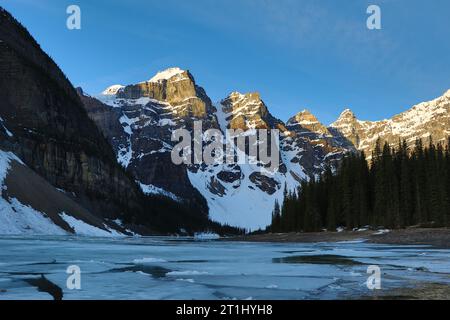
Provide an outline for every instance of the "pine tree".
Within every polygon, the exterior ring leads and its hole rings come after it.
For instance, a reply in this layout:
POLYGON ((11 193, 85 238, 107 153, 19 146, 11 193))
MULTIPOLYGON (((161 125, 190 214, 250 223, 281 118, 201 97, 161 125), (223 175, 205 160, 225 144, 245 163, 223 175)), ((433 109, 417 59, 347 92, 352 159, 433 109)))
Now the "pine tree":
POLYGON ((272 232, 279 232, 280 230, 281 213, 280 206, 278 200, 275 200, 274 211, 273 209, 272 218, 272 222, 270 230, 272 232))
POLYGON ((397 170, 401 173, 399 175, 400 187, 400 195, 399 193, 400 201, 400 206, 399 217, 397 222, 399 227, 402 227, 406 225, 411 225, 413 222, 413 195, 414 191, 413 186, 413 182, 411 168, 411 162, 408 155, 408 149, 407 145, 406 140, 403 140, 399 146, 399 149, 397 153, 398 162, 398 166, 397 170))
POLYGON ((377 139, 375 147, 372 154, 371 177, 372 182, 373 186, 373 214, 371 224, 374 225, 381 225, 385 223, 383 218, 385 210, 385 202, 383 201, 384 191, 382 170, 382 163, 381 140, 377 139))
POLYGON ((415 150, 413 156, 413 163, 414 195, 414 224, 422 224, 425 220, 425 215, 424 211, 425 203, 424 199, 426 196, 424 188, 424 184, 426 183, 425 158, 422 141, 421 139, 417 139, 415 145, 415 150))
POLYGON ((324 174, 324 182, 326 190, 326 197, 322 203, 326 204, 325 213, 326 216, 324 220, 325 222, 325 226, 327 230, 335 230, 336 228, 337 203, 336 199, 335 180, 332 172, 330 167, 327 168, 324 174))
POLYGON ((368 225, 370 220, 370 177, 368 165, 364 152, 362 152, 356 160, 358 163, 358 184, 354 187, 360 192, 358 209, 359 211, 359 226, 362 227, 368 225))
POLYGON ((436 164, 435 169, 436 171, 434 175, 436 179, 434 185, 435 192, 437 193, 437 206, 434 213, 434 219, 438 227, 439 226, 445 226, 446 222, 445 221, 446 212, 449 210, 447 198, 446 183, 446 176, 445 157, 443 145, 440 143, 438 143, 436 149, 436 164))
POLYGON ((446 182, 445 186, 446 190, 446 195, 445 199, 446 205, 446 211, 444 217, 444 222, 447 227, 450 227, 450 137, 448 137, 448 139, 445 151, 445 162, 444 167, 445 165, 446 171, 445 178, 446 182))

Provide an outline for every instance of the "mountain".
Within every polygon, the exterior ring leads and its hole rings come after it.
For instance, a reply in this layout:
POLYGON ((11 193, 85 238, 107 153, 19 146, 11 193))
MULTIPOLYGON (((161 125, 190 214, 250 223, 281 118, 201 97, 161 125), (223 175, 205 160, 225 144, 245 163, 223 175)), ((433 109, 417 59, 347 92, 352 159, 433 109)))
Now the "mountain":
MULTIPOLYGON (((233 92, 214 104, 190 71, 175 67, 159 72, 143 82, 125 85, 114 84, 95 96, 87 94, 80 88, 75 89, 51 58, 43 52, 31 35, 8 13, 1 8, 0 15, 0 150, 3 160, 2 210, 10 214, 19 208, 15 201, 34 210, 66 232, 76 232, 73 224, 65 223, 64 214, 108 233, 127 232, 124 227, 144 225, 144 232, 178 232, 182 229, 195 230, 219 227, 207 219, 226 225, 254 230, 269 226, 275 201, 282 202, 285 192, 296 192, 303 181, 318 178, 329 166, 333 171, 347 152, 365 151, 369 158, 378 138, 396 146, 400 138, 412 145, 416 139, 432 136, 434 141, 445 141, 449 133, 450 91, 433 101, 422 103, 390 119, 375 122, 358 120, 351 110, 345 110, 336 122, 327 128, 308 109, 293 115, 286 123, 274 116, 258 92, 243 93, 233 92), (195 138, 194 128, 200 121, 203 131, 213 129, 223 137, 217 141, 221 148, 244 162, 206 164, 194 162, 177 165, 172 160, 172 150, 178 142, 172 141, 173 132, 183 128, 195 138), (270 170, 270 165, 250 156, 250 150, 259 144, 247 139, 243 146, 227 136, 230 130, 247 132, 247 138, 258 129, 277 129, 279 133, 279 152, 271 155, 272 160, 280 159, 275 171, 270 170), (19 186, 14 180, 31 182, 19 186)), ((210 151, 214 142, 205 135, 201 138, 202 153, 210 151)), ((22 230, 28 230, 24 221, 22 230)))
MULTIPOLYGON (((189 205, 164 198, 144 195, 134 176, 128 172, 117 161, 116 153, 105 136, 114 136, 113 146, 129 147, 130 137, 124 133, 121 121, 132 121, 135 112, 131 106, 122 113, 110 113, 111 108, 94 99, 85 98, 81 100, 79 94, 56 64, 40 47, 27 30, 0 6, 0 154, 1 158, 0 233, 29 232, 45 233, 45 229, 67 233, 85 234, 87 229, 97 228, 101 234, 127 233, 121 223, 137 228, 143 233, 176 232, 182 227, 191 231, 203 229, 210 224, 205 216, 189 211, 189 205), (101 125, 97 126, 95 121, 100 121, 101 125)), ((104 94, 115 94, 121 87, 112 87, 104 94)), ((149 161, 148 174, 152 169, 160 172, 161 168, 151 166, 149 161)), ((180 179, 175 174, 174 186, 180 179)), ((153 142, 141 140, 144 145, 153 142)), ((132 140, 138 146, 140 141, 132 140)), ((124 154, 122 163, 127 161, 124 154)), ((193 101, 200 106, 200 101, 193 101)))
MULTIPOLYGON (((327 165, 335 166, 337 160, 352 149, 331 133, 310 114, 297 115, 286 124, 272 115, 259 93, 232 93, 218 103, 212 103, 205 90, 198 85, 190 72, 179 68, 170 68, 158 73, 149 80, 125 86, 113 85, 96 97, 79 92, 89 116, 94 120, 113 146, 119 162, 133 174, 144 192, 148 194, 157 194, 190 204, 196 210, 220 223, 252 230, 266 227, 271 222, 271 214, 275 200, 282 201, 284 189, 295 191, 303 180, 320 175, 327 165), (171 139, 172 131, 183 128, 192 133, 195 121, 202 121, 202 131, 209 129, 219 130, 225 138, 227 129, 249 131, 260 129, 278 129, 280 133, 280 165, 275 173, 264 172, 262 162, 250 163, 187 164, 175 165, 171 160, 171 152, 175 144, 171 139), (304 121, 312 122, 313 117, 318 124, 311 126, 304 121)), ((248 161, 248 143, 243 151, 234 142, 232 146, 234 155, 244 152, 248 161)), ((209 146, 206 142, 202 150, 209 146)), ((222 141, 225 150, 226 141, 222 141)))
POLYGON ((221 127, 223 131, 227 129, 241 129, 245 131, 251 129, 278 129, 283 132, 287 130, 282 122, 271 115, 267 107, 261 98, 259 93, 257 92, 242 94, 238 92, 233 92, 226 98, 219 103, 218 114, 218 119, 220 119, 221 127))
POLYGON ((206 202, 199 192, 192 185, 188 177, 186 168, 173 164, 171 160, 171 152, 173 145, 171 138, 172 130, 182 127, 191 130, 195 120, 202 121, 204 129, 213 128, 219 128, 214 113, 214 107, 202 88, 197 87, 191 73, 174 68, 158 74, 149 81, 122 87, 111 100, 112 93, 103 94, 100 98, 105 104, 89 96, 81 95, 88 113, 101 129, 109 140, 116 151, 118 161, 133 174, 144 192, 148 194, 160 194, 192 206, 197 211, 207 217, 208 211, 206 202), (110 112, 105 114, 98 109, 100 105, 110 112), (117 133, 117 126, 122 129, 117 133))
POLYGON ((331 124, 331 128, 337 131, 350 142, 359 150, 364 151, 366 155, 370 158, 378 139, 380 139, 381 143, 387 142, 392 146, 397 147, 400 140, 405 139, 409 147, 415 144, 416 139, 421 139, 428 140, 431 136, 434 143, 441 142, 445 144, 450 133, 450 89, 442 96, 428 102, 423 102, 414 106, 410 109, 389 119, 378 121, 359 121, 352 111, 347 109, 341 114, 337 121, 331 124))
POLYGON ((128 220, 135 210, 140 210, 139 205, 140 191, 122 168, 117 164, 115 156, 108 142, 101 134, 94 122, 90 120, 75 90, 56 64, 42 50, 26 29, 7 12, 1 8, 0 15, 0 115, 3 132, 0 142, 0 150, 13 154, 27 167, 43 178, 51 185, 67 192, 76 194, 77 200, 91 215, 109 219, 121 219, 128 220))
POLYGON ((322 124, 318 120, 310 111, 305 109, 297 114, 295 116, 288 120, 287 125, 291 127, 298 127, 301 132, 307 133, 307 132, 324 135, 325 136, 329 136, 331 135, 327 128, 322 124))

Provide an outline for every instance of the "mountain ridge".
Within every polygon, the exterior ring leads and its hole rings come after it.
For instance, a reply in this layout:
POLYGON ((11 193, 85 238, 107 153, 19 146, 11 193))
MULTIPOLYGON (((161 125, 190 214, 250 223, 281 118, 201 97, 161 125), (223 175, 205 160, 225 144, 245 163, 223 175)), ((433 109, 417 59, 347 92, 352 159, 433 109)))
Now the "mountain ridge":
MULTIPOLYGON (((211 167, 205 166, 191 166, 177 169, 183 176, 182 180, 198 191, 206 201, 210 217, 216 221, 250 229, 263 228, 269 216, 275 200, 281 201, 284 187, 292 191, 296 190, 302 182, 321 175, 328 166, 336 168, 340 159, 348 152, 363 151, 370 155, 372 145, 364 146, 366 139, 372 139, 376 132, 368 132, 366 137, 360 133, 382 122, 359 121, 351 109, 345 109, 336 121, 329 126, 325 126, 307 109, 301 111, 285 122, 274 117, 258 92, 241 93, 237 91, 233 91, 217 103, 211 104, 211 108, 204 108, 200 114, 190 114, 182 111, 183 121, 177 120, 179 114, 162 123, 172 130, 182 127, 191 130, 193 120, 210 119, 205 128, 219 129, 223 132, 229 129, 253 130, 258 129, 280 129, 280 166, 277 174, 273 176, 262 175, 258 168, 245 165, 211 167), (241 211, 241 216, 252 216, 254 223, 249 219, 235 216, 230 212, 241 211), (244 199, 253 199, 251 205, 244 199), (256 207, 254 203, 264 204, 256 207), (260 216, 254 212, 260 212, 260 216)), ((171 68, 156 74, 153 78, 168 74, 160 82, 167 87, 179 81, 191 81, 190 87, 194 88, 201 93, 201 99, 210 101, 204 89, 198 86, 192 74, 179 68, 171 68)), ((153 104, 164 104, 167 109, 176 111, 176 105, 171 105, 171 93, 166 90, 167 96, 159 95, 164 100, 158 100, 156 95, 144 91, 142 95, 128 97, 140 102, 139 108, 144 109, 153 104), (149 101, 141 100, 143 96, 152 97, 149 101)), ((111 96, 99 98, 110 105, 120 109, 127 106, 130 101, 124 103, 120 88, 116 98, 111 100, 111 96)), ((156 182, 155 186, 177 196, 173 188, 156 182)), ((169 152, 172 146, 170 141, 166 140, 165 152, 169 152)), ((189 109, 189 97, 184 102, 184 107, 189 109)), ((161 128, 161 120, 153 122, 161 128)), ((187 96, 192 96, 193 91, 188 91, 187 96)), ((124 86, 132 89, 134 85, 124 86)), ((180 92, 176 92, 175 96, 179 97, 180 92)), ((149 152, 156 152, 151 147, 149 152)), ((439 102, 442 97, 434 100, 439 102)))
MULTIPOLYGON (((282 201, 284 186, 293 191, 299 187, 302 180, 320 175, 327 165, 337 165, 337 161, 348 151, 331 133, 323 134, 298 127, 289 129, 284 122, 274 117, 258 92, 241 93, 234 91, 218 102, 213 104, 204 89, 197 84, 192 74, 179 68, 170 68, 156 74, 153 78, 156 82, 146 81, 128 85, 118 89, 117 94, 100 95, 96 97, 111 108, 110 113, 120 113, 119 119, 125 116, 128 120, 122 120, 123 132, 120 136, 109 136, 116 149, 119 159, 126 155, 130 161, 122 162, 132 170, 138 181, 145 189, 156 190, 161 189, 185 200, 191 192, 201 195, 206 205, 205 210, 214 221, 253 230, 264 227, 270 223, 271 211, 276 200, 282 201), (261 163, 209 166, 205 165, 175 166, 170 163, 170 152, 174 145, 170 138, 173 130, 180 128, 192 130, 194 121, 202 121, 204 130, 211 129, 218 129, 224 134, 227 129, 247 131, 258 129, 278 129, 281 135, 280 143, 281 163, 277 174, 271 176, 261 172, 261 163), (243 214, 239 214, 235 205, 239 205, 243 214), (150 168, 156 166, 161 174, 150 168)), ((105 127, 98 118, 97 125, 105 127)))
MULTIPOLYGON (((81 88, 75 89, 53 60, 44 52, 26 29, 2 9, 0 15, 0 151, 3 157, 10 159, 4 153, 11 152, 24 164, 22 168, 17 160, 9 160, 7 174, 11 177, 27 176, 50 193, 55 194, 53 188, 64 190, 64 195, 55 196, 61 204, 59 208, 75 206, 72 201, 86 209, 85 219, 103 229, 101 221, 122 219, 134 223, 145 224, 176 232, 186 224, 193 228, 207 225, 208 217, 216 222, 250 230, 262 229, 269 225, 274 204, 282 201, 286 192, 295 193, 303 182, 319 178, 328 167, 335 171, 344 155, 363 150, 369 158, 378 138, 394 145, 404 138, 412 145, 417 138, 432 137, 442 142, 449 134, 450 90, 434 100, 421 103, 389 119, 378 121, 360 121, 350 109, 344 110, 338 119, 329 126, 323 124, 306 108, 284 122, 273 115, 259 92, 232 92, 218 102, 213 103, 205 90, 198 84, 190 71, 175 67, 160 71, 148 80, 132 84, 110 86, 97 96, 87 95, 81 88), (252 133, 257 129, 278 129, 280 134, 278 155, 280 162, 275 172, 265 171, 267 164, 260 161, 249 162, 249 141, 243 147, 232 143, 232 155, 244 154, 245 163, 188 164, 174 165, 170 155, 176 142, 172 140, 172 133, 178 129, 186 129, 191 135, 198 120, 202 122, 203 130, 214 129, 225 135, 227 129, 240 130, 252 133)), ((2 204, 19 207, 13 200, 19 198, 35 207, 40 205, 25 195, 19 186, 8 180, 6 185, 11 193, 2 192, 2 204)), ((62 214, 49 211, 49 215, 64 225, 67 232, 73 230, 62 222, 62 214)), ((201 140, 203 153, 212 141, 201 140)), ((41 194, 36 194, 38 198, 49 200, 41 194)))
POLYGON ((408 109, 390 118, 376 121, 359 120, 353 112, 349 109, 344 110, 336 121, 329 126, 337 130, 345 137, 353 143, 358 150, 365 152, 367 157, 370 158, 379 138, 381 145, 385 142, 389 143, 392 147, 397 147, 400 140, 406 140, 408 147, 412 147, 415 143, 417 139, 427 139, 431 138, 436 142, 447 143, 447 138, 450 134, 450 90, 447 90, 444 94, 434 99, 417 104, 408 109))

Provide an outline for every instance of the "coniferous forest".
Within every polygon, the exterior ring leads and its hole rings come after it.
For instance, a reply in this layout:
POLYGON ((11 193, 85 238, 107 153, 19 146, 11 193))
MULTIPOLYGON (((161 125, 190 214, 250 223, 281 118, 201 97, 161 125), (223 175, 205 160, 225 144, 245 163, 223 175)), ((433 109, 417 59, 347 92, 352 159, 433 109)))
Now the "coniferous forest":
POLYGON ((426 226, 433 227, 450 226, 450 138, 445 148, 441 143, 433 144, 431 137, 426 146, 421 140, 417 140, 413 148, 408 148, 404 140, 395 148, 391 148, 387 143, 383 145, 378 141, 370 161, 367 162, 365 153, 351 154, 344 158, 335 172, 328 168, 320 178, 304 182, 297 192, 285 192, 283 204, 276 203, 273 213, 272 224, 267 230, 273 232, 313 232, 325 229, 333 231, 338 227, 344 227, 348 230, 368 226, 395 229, 411 226, 426 226))

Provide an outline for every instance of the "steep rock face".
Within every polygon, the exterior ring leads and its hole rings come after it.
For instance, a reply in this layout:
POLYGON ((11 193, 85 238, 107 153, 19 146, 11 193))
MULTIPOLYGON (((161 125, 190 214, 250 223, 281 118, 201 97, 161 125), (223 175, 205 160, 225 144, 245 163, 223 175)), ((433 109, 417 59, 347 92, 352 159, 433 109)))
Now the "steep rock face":
POLYGON ((117 99, 137 99, 145 97, 170 104, 174 118, 185 118, 189 117, 202 118, 207 117, 212 111, 212 105, 204 90, 196 85, 193 76, 187 71, 182 70, 178 68, 171 68, 159 73, 154 77, 148 81, 132 85, 127 86, 117 92, 117 99))
POLYGON ((245 131, 251 129, 267 129, 276 128, 286 132, 286 129, 281 121, 273 117, 268 110, 266 105, 262 100, 259 93, 255 92, 251 93, 242 94, 238 92, 233 92, 228 97, 221 101, 222 121, 222 129, 241 129, 245 131))
MULTIPOLYGON (((158 194, 189 203, 200 215, 207 215, 208 210, 206 202, 199 192, 192 185, 189 179, 186 165, 175 165, 171 159, 171 151, 176 142, 170 141, 174 129, 183 128, 192 132, 194 121, 202 121, 203 130, 214 128, 219 129, 217 120, 214 114, 215 109, 203 89, 195 84, 195 80, 189 72, 176 68, 171 68, 158 74, 149 81, 134 85, 129 85, 118 89, 114 95, 108 90, 96 97, 104 103, 102 110, 109 108, 109 115, 97 117, 95 112, 87 103, 86 108, 90 116, 105 133, 117 152, 118 161, 125 167, 132 172, 144 192, 150 194, 158 194), (115 133, 108 129, 108 122, 104 119, 112 117, 115 124, 119 123, 121 127, 120 133, 115 133)), ((90 97, 83 97, 83 101, 88 101, 90 97)))
POLYGON ((288 170, 293 174, 297 181, 301 181, 301 177, 292 170, 292 166, 300 165, 309 176, 319 176, 328 165, 333 169, 337 166, 337 162, 341 159, 344 154, 348 152, 354 152, 355 150, 350 144, 346 144, 342 139, 318 121, 316 117, 308 110, 304 110, 288 120, 286 126, 290 134, 282 140, 281 147, 286 155, 286 163, 288 170))
POLYGON ((450 134, 450 89, 442 96, 428 102, 424 102, 414 106, 409 110, 399 114, 389 119, 378 121, 364 121, 358 120, 354 114, 348 109, 343 112, 336 122, 330 126, 348 140, 352 142, 357 149, 365 152, 369 159, 379 138, 382 143, 387 142, 392 146, 398 146, 399 140, 405 139, 410 147, 415 144, 416 139, 423 139, 428 140, 431 135, 434 142, 439 142, 446 143, 447 138, 450 134))
POLYGON ((27 31, 8 13, 1 8, 0 16, 0 114, 2 125, 0 147, 13 151, 31 168, 53 185, 70 192, 75 192, 82 203, 98 215, 106 215, 111 218, 118 217, 138 207, 137 199, 140 192, 116 162, 114 153, 106 140, 99 131, 93 121, 89 119, 75 90, 57 66, 43 51, 27 31))
POLYGON ((326 127, 318 121, 318 120, 311 112, 307 110, 303 110, 287 121, 287 126, 288 126, 298 132, 302 132, 307 133, 308 131, 313 134, 326 135, 330 135, 330 133, 326 127))
POLYGON ((94 98, 84 94, 81 88, 77 88, 77 91, 87 111, 89 116, 98 126, 98 127, 102 132, 105 137, 114 136, 119 136, 123 133, 123 128, 120 122, 120 116, 121 116, 119 112, 111 112, 112 109, 98 100, 94 98))
POLYGON ((122 115, 119 109, 111 108, 98 100, 88 95, 85 95, 81 88, 77 88, 77 91, 82 102, 89 116, 97 125, 97 126, 110 143, 115 151, 119 146, 123 146, 127 144, 127 138, 124 134, 124 129, 120 121, 122 115))

